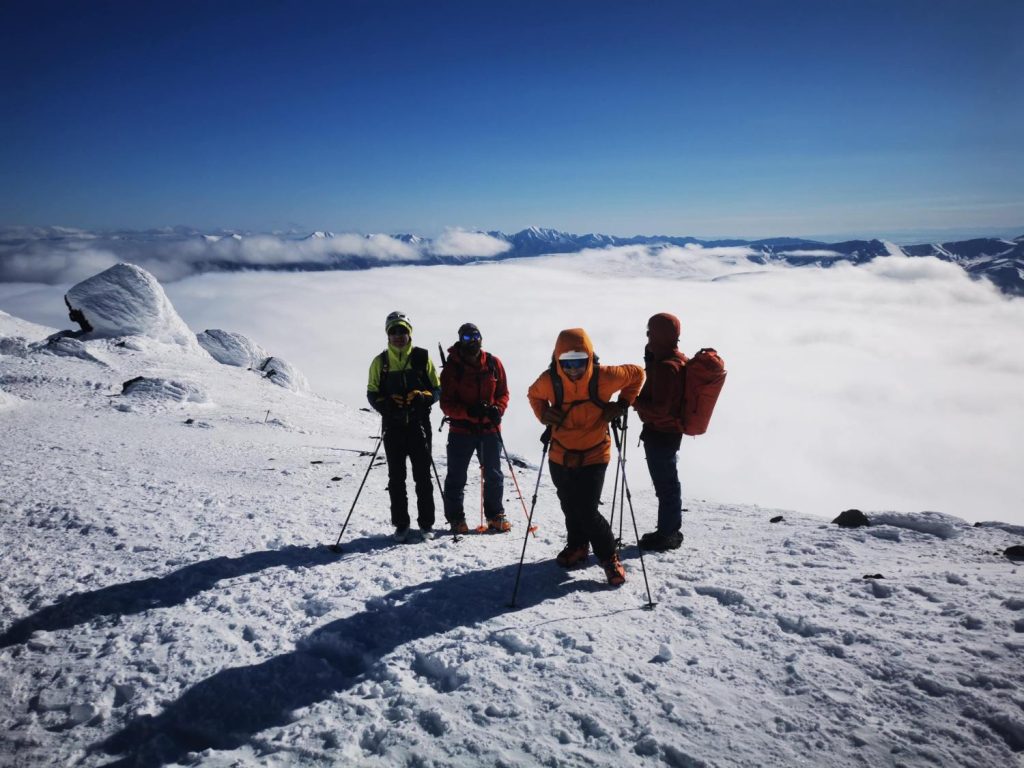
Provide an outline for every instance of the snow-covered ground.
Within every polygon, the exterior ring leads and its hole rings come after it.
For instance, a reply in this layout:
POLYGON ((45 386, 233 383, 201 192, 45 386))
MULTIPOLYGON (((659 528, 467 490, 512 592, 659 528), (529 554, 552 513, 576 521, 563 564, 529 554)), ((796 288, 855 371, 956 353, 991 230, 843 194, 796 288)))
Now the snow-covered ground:
MULTIPOLYGON (((202 349, 137 335, 35 346, 50 330, 0 314, 0 765, 249 766, 321 765, 498 766, 1024 765, 1024 592, 1020 568, 1001 553, 1024 538, 1024 529, 1007 525, 972 526, 946 514, 867 511, 877 524, 852 530, 788 511, 687 499, 683 550, 639 558, 635 545, 623 548, 628 583, 609 589, 597 564, 566 573, 552 562, 563 542, 561 516, 545 471, 536 506, 537 537, 528 538, 516 608, 509 607, 523 540, 523 512, 511 483, 506 484, 506 505, 517 525, 512 533, 398 544, 390 540, 385 468, 372 468, 337 556, 324 546, 336 538, 376 443, 377 418, 359 408, 277 386, 258 372, 218 363, 202 349), (122 394, 123 383, 140 376, 150 384, 122 394), (648 611, 644 569, 656 607, 648 611)), ((641 472, 631 489, 640 531, 652 528, 656 501, 641 472)), ((536 463, 518 473, 528 499, 537 476, 536 463)), ((434 433, 438 471, 444 476, 443 434, 434 433)), ((630 448, 630 465, 642 465, 642 449, 630 448)), ((274 354, 289 354, 257 337, 274 354)))

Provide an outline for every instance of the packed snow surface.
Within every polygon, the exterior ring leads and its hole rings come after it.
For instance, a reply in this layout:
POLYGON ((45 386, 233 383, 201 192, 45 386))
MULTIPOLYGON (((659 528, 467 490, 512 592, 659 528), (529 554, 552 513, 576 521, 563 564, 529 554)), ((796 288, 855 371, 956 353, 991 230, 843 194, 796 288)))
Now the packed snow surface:
MULTIPOLYGON (((397 544, 390 536, 385 469, 378 454, 354 510, 352 504, 379 438, 376 415, 312 395, 300 395, 245 371, 146 335, 81 342, 90 357, 47 354, 42 348, 9 343, 22 354, 0 354, 0 605, 0 764, 14 766, 332 766, 505 766, 1020 765, 1024 741, 1024 597, 1020 568, 1001 553, 1020 540, 1019 531, 928 513, 879 513, 878 525, 849 530, 792 512, 770 525, 778 510, 686 499, 683 549, 639 557, 627 506, 623 554, 629 581, 611 589, 594 561, 567 573, 553 562, 563 543, 561 512, 545 471, 536 497, 537 536, 528 536, 516 605, 509 607, 524 541, 524 511, 508 479, 504 503, 516 526, 511 533, 397 544), (193 384, 205 398, 123 395, 125 381, 136 379, 193 384), (328 550, 352 508, 340 555, 328 550)), ((632 503, 641 533, 654 525, 656 500, 647 482, 632 482, 632 503)), ((0 335, 40 343, 46 336, 2 315, 0 335)), ((517 471, 524 496, 531 497, 539 467, 517 471)), ((528 419, 524 397, 514 396, 507 419, 528 419)), ((434 432, 438 473, 445 474, 443 436, 434 432)), ((607 476, 604 510, 611 510, 613 465, 607 476)), ((642 450, 634 448, 627 459, 642 465, 642 450)))

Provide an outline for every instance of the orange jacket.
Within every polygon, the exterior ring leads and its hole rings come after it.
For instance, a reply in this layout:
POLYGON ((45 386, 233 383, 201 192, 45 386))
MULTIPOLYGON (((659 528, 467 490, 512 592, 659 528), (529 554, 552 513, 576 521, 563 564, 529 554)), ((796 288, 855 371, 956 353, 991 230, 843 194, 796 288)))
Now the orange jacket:
MULTIPOLYGON (((558 464, 576 466, 609 463, 611 458, 609 429, 600 408, 589 400, 589 383, 592 376, 594 355, 592 342, 585 331, 579 328, 563 330, 558 336, 552 357, 563 386, 563 410, 567 415, 561 425, 553 428, 550 449, 550 460, 558 464), (590 356, 584 375, 576 382, 571 381, 557 364, 558 356, 569 351, 584 351, 590 356)), ((601 366, 598 381, 598 398, 605 402, 611 401, 616 392, 631 404, 640 391, 644 378, 643 369, 637 365, 601 366)), ((528 400, 539 421, 546 409, 555 404, 555 395, 549 371, 545 370, 528 389, 528 400)))

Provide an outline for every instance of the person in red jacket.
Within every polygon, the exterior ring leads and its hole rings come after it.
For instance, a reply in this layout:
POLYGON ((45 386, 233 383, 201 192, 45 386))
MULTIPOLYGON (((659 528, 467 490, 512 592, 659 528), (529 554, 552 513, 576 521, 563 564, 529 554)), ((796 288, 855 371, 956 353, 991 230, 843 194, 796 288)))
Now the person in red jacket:
POLYGON ((469 463, 474 453, 478 456, 484 475, 484 511, 489 531, 501 533, 510 531, 512 526, 504 514, 500 426, 509 398, 506 374, 501 362, 497 357, 482 350, 482 336, 476 325, 467 322, 458 329, 459 339, 448 351, 448 356, 440 377, 441 389, 440 406, 449 421, 447 452, 448 469, 444 485, 445 516, 454 534, 468 533, 464 510, 464 493, 469 463))
POLYGON ((650 318, 647 325, 648 342, 645 349, 645 365, 646 381, 634 405, 643 425, 640 437, 645 446, 646 460, 658 501, 657 529, 641 537, 640 546, 644 550, 662 551, 679 548, 682 543, 682 498, 677 466, 678 454, 683 433, 682 410, 684 380, 683 371, 688 358, 678 350, 678 342, 681 332, 681 323, 677 317, 668 313, 659 313, 650 318))

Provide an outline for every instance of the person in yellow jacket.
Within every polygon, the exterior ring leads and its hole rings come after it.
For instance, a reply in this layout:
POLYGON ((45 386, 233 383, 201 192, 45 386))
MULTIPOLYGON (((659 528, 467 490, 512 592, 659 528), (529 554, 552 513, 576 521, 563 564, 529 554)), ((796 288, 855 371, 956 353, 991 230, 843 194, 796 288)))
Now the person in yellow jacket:
POLYGON ((372 360, 368 374, 367 397, 370 405, 382 415, 383 442, 388 468, 388 489, 390 497, 392 523, 395 528, 395 539, 402 542, 407 540, 410 524, 406 483, 406 459, 411 463, 417 501, 417 521, 422 539, 432 539, 435 516, 433 485, 430 472, 432 463, 430 409, 440 396, 440 381, 426 349, 412 346, 412 325, 406 314, 397 311, 389 314, 385 323, 389 346, 372 360))
POLYGON ((591 545, 611 585, 625 582, 625 572, 615 549, 615 540, 608 522, 598 510, 605 474, 611 458, 609 423, 624 413, 640 392, 644 378, 643 369, 638 365, 600 366, 590 338, 584 329, 576 328, 561 331, 556 342, 550 367, 529 387, 528 398, 535 416, 550 429, 545 434, 550 441, 549 466, 566 523, 567 543, 555 561, 564 568, 585 564, 591 545), (617 391, 619 395, 616 402, 610 402, 617 391))

